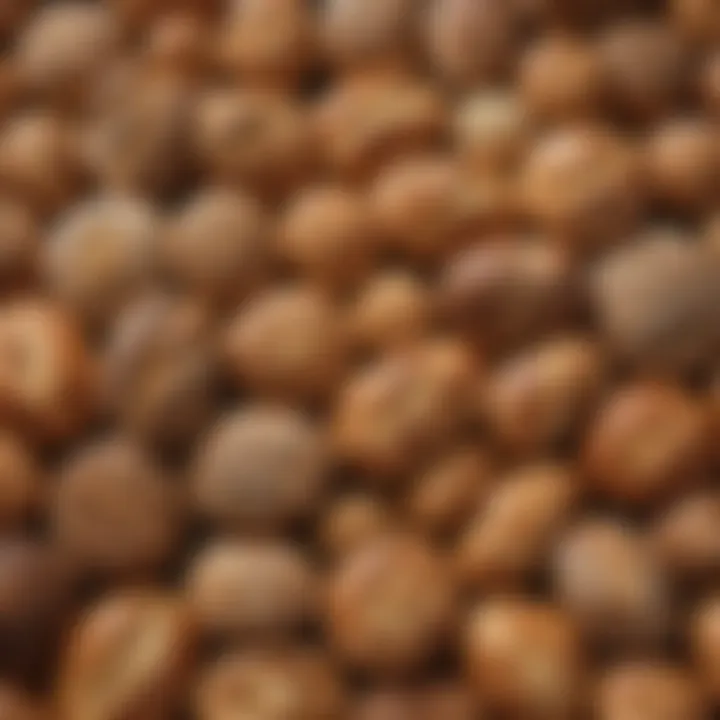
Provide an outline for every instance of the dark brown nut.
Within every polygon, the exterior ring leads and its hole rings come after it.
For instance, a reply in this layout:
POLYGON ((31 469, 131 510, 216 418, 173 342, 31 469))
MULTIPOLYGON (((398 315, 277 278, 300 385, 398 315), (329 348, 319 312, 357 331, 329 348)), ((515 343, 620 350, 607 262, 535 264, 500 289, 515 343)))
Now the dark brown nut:
POLYGON ((301 272, 325 287, 335 290, 346 291, 368 276, 373 264, 377 242, 376 229, 370 215, 368 204, 362 195, 338 185, 328 184, 303 189, 290 203, 282 219, 278 233, 277 248, 280 256, 301 272))
POLYGON ((472 614, 466 636, 467 650, 467 662, 473 688, 482 702, 491 710, 526 720, 541 720, 547 718, 563 720, 576 716, 579 697, 582 666, 580 647, 572 625, 567 616, 555 608, 539 602, 490 600, 476 608, 472 614))
POLYGON ((157 224, 153 209, 143 201, 123 198, 108 197, 89 201, 72 207, 62 216, 44 248, 44 270, 50 286, 60 299, 91 327, 103 326, 136 294, 146 287, 151 279, 156 241, 157 224))
POLYGON ((625 238, 626 234, 635 228, 642 210, 642 190, 636 154, 626 141, 606 128, 590 126, 579 126, 553 130, 537 143, 530 154, 525 167, 522 192, 529 213, 549 232, 580 250, 594 250, 625 238))
POLYGON ((101 4, 80 2, 76 0, 63 0, 57 3, 42 7, 32 18, 19 38, 15 56, 19 73, 30 89, 45 98, 63 103, 80 100, 118 50, 119 38, 118 27, 108 9, 101 4))
POLYGON ((720 185, 720 134, 710 119, 680 119, 671 121, 658 127, 649 139, 646 154, 647 174, 651 190, 657 200, 679 211, 695 212, 716 206, 720 185))
POLYGON ((0 417, 20 426, 36 439, 50 442, 66 439, 79 431, 85 424, 93 410, 95 386, 95 368, 76 326, 69 317, 56 307, 39 300, 30 299, 5 305, 0 312, 0 417))
POLYGON ((510 591, 521 588, 543 568, 554 542, 569 519, 578 495, 577 479, 567 467, 550 464, 538 464, 511 471, 489 491, 488 497, 461 536, 457 553, 457 561, 459 572, 464 582, 485 591, 510 591))
POLYGON ((412 468, 423 456, 446 444, 466 415, 468 383, 472 380, 474 363, 466 348, 458 342, 441 340, 410 348, 381 359, 360 371, 341 389, 336 408, 333 429, 336 450, 342 458, 352 463, 381 474, 396 475, 412 468))
POLYGON ((301 107, 290 98, 265 91, 224 89, 211 91, 199 99, 194 120, 194 141, 200 164, 214 180, 247 186, 264 195, 274 196, 293 187, 305 176, 312 161, 312 143, 309 134, 309 125, 301 107))
POLYGON ((211 520, 226 526, 255 529, 273 528, 306 516, 315 509, 323 492, 327 473, 326 454, 321 434, 304 416, 291 410, 264 406, 251 406, 223 417, 213 428, 204 446, 200 449, 194 480, 194 494, 199 510, 211 520))
POLYGON ((186 593, 203 629, 212 635, 262 638, 283 636, 299 628, 314 614, 318 585, 311 566, 298 547, 273 541, 259 542, 236 540, 225 540, 212 543, 198 553, 190 565, 186 581, 186 593))
POLYGON ((430 333, 433 317, 433 299, 431 289, 419 278, 407 271, 398 269, 382 271, 372 276, 361 290, 352 310, 350 321, 354 340, 361 348, 373 351, 385 351, 412 345, 430 333))
POLYGON ((541 454, 576 436, 601 392, 605 377, 604 359, 600 348, 591 340, 577 336, 565 336, 543 342, 503 362, 482 384, 485 390, 481 392, 481 413, 497 440, 512 452, 527 455, 541 454))
POLYGON ((429 660, 452 628, 455 600, 453 587, 442 558, 421 540, 413 536, 392 534, 372 540, 344 559, 330 583, 327 616, 329 632, 336 650, 346 662, 368 671, 382 675, 406 672, 429 660))
POLYGON ((701 90, 707 110, 716 118, 720 118, 720 51, 709 57, 704 66, 701 79, 701 90))
POLYGON ((236 0, 223 20, 218 41, 218 54, 221 67, 236 76, 245 83, 283 87, 295 85, 313 61, 315 35, 309 5, 303 0, 236 0))
POLYGON ((600 519, 582 521, 564 536, 558 546, 554 561, 555 590, 562 605, 579 626, 587 639, 599 647, 633 650, 654 646, 665 637, 670 617, 668 584, 658 562, 644 536, 617 521, 600 519))
POLYGON ((192 619, 184 603, 175 597, 149 590, 111 594, 86 611, 70 637, 62 666, 58 705, 61 719, 114 720, 121 718, 167 718, 183 697, 183 685, 193 649, 195 632, 192 619))
POLYGON ((510 237, 482 242, 458 253, 447 264, 440 286, 439 301, 450 322, 488 351, 507 349, 528 341, 562 324, 574 309, 575 302, 572 284, 572 265, 569 257, 563 250, 537 238, 510 237))
POLYGON ((31 211, 24 204, 16 202, 10 198, 0 198, 0 289, 14 289, 22 286, 34 276, 37 264, 37 258, 40 247, 40 230, 36 219, 31 211))
POLYGON ((549 35, 539 41, 527 51, 522 60, 519 71, 520 93, 529 112, 535 117, 544 121, 565 121, 593 117, 600 107, 602 86, 601 67, 596 49, 586 41, 568 36, 549 35))
POLYGON ((434 70, 449 83, 472 87, 494 80, 501 79, 508 69, 514 53, 518 32, 517 15, 511 3, 496 3, 491 0, 431 0, 427 11, 426 30, 429 59, 434 70))
POLYGON ((19 687, 4 681, 0 686, 0 720, 50 720, 52 716, 48 708, 34 698, 30 696, 23 690, 19 687))
POLYGON ((441 536, 457 534, 458 530, 485 500, 492 491, 491 485, 493 464, 486 450, 466 446, 456 448, 442 455, 429 466, 418 478, 408 498, 408 512, 412 519, 424 532, 441 536))
POLYGON ((319 539, 322 546, 328 554, 334 557, 344 557, 376 538, 390 531, 394 524, 395 519, 385 504, 377 498, 367 494, 356 492, 349 494, 345 494, 334 500, 324 512, 319 528, 319 539))
POLYGON ((158 17, 149 29, 144 47, 145 59, 150 70, 171 75, 176 74, 186 78, 201 77, 207 72, 211 64, 213 38, 210 25, 194 12, 177 10, 158 17))
POLYGON ((164 296, 151 295, 140 299, 127 307, 114 323, 106 349, 105 364, 105 388, 110 409, 115 412, 122 426, 141 441, 164 448, 175 446, 191 441, 204 426, 211 415, 215 400, 216 360, 211 349, 210 329, 206 315, 197 304, 164 296))
POLYGON ((298 286, 270 289, 252 299, 231 321, 224 338, 224 356, 231 378, 240 387, 246 386, 259 393, 273 397, 296 399, 313 399, 324 396, 335 387, 343 372, 346 345, 341 317, 332 303, 313 288, 298 286))
POLYGON ((650 237, 611 255, 597 267, 592 284, 594 303, 604 333, 615 351, 625 358, 645 367, 681 371, 714 359, 716 350, 720 344, 720 261, 713 251, 667 239, 650 237))
POLYGON ((703 44, 707 44, 711 47, 720 40, 720 9, 714 0, 672 0, 670 4, 675 24, 686 38, 703 44))
POLYGON ((435 87, 404 75, 384 73, 349 77, 336 85, 322 99, 316 114, 316 132, 326 164, 334 171, 351 179, 372 177, 379 168, 393 160, 435 147, 443 137, 448 120, 445 102, 435 87))
POLYGON ((179 499, 174 488, 160 468, 138 447, 125 439, 109 438, 84 447, 70 458, 62 472, 55 494, 52 515, 53 532, 59 547, 82 569, 106 573, 139 574, 158 567, 174 549, 180 531, 181 519, 179 499))
POLYGON ((601 59, 606 96, 613 109, 623 118, 643 122, 651 121, 669 113, 683 88, 686 81, 686 63, 682 44, 670 28, 663 24, 650 21, 628 21, 611 27, 600 40, 599 53, 601 59))
POLYGON ((81 185, 82 176, 79 147, 69 125, 58 118, 39 110, 14 117, 4 126, 0 135, 0 186, 23 200, 40 213, 47 214, 55 212, 75 197, 81 185))
POLYGON ((159 264, 172 281, 203 299, 207 298, 222 304, 233 303, 243 299, 257 286, 265 272, 268 252, 267 245, 269 238, 268 218, 259 202, 244 193, 225 189, 211 188, 199 192, 173 219, 161 240, 159 250, 159 264))
POLYGON ((679 387, 668 383, 639 381, 618 388, 607 399, 599 411, 585 440, 582 455, 587 479, 597 492, 620 504, 643 507, 656 503, 687 489, 703 472, 709 456, 709 422, 703 405, 679 387))
POLYGON ((0 436, 0 529, 4 530, 21 525, 38 506, 42 495, 40 483, 41 472, 37 462, 26 445, 16 436, 4 430, 0 436))
POLYGON ((412 0, 328 0, 324 5, 320 28, 325 53, 334 64, 346 67, 395 67, 408 64, 413 58, 418 42, 418 4, 412 0))
POLYGON ((327 720, 344 717, 344 692, 327 658, 318 651, 301 649, 275 652, 252 650, 222 657, 206 670, 200 678, 196 701, 197 720, 229 720, 246 717, 255 720, 327 720))

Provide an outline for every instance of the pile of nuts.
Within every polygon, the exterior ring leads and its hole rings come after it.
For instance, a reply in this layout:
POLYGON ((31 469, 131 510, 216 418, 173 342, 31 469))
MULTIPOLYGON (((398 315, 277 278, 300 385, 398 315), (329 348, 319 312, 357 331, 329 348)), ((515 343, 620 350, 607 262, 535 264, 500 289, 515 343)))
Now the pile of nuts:
POLYGON ((720 715, 720 96, 720 2, 713 0, 1 0, 0 5, 0 649, 0 720, 709 720, 720 715))

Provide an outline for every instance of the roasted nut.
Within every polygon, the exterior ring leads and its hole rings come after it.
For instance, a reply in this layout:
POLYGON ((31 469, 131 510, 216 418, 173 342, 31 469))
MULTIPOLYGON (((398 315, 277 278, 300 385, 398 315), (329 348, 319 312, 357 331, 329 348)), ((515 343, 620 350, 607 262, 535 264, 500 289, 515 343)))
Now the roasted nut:
POLYGON ((246 194, 225 189, 212 188, 199 192, 173 219, 159 242, 159 264, 172 280, 183 288, 201 297, 222 303, 233 303, 243 299, 256 287, 264 274, 268 252, 269 230, 266 214, 259 202, 246 194))
POLYGON ((484 591, 512 591, 525 586, 546 563, 553 544, 569 519, 577 498, 577 480, 568 468, 551 464, 537 464, 511 471, 487 493, 487 498, 463 532, 459 542, 457 563, 461 578, 467 583, 484 591))
POLYGON ((140 718, 144 717, 165 718, 180 703, 184 680, 194 642, 194 626, 185 605, 177 598, 152 591, 124 592, 107 596, 90 608, 79 622, 70 638, 61 671, 59 698, 60 717, 93 720, 112 720, 123 717, 140 718))
POLYGON ((282 652, 252 651, 223 656, 210 667, 200 679, 196 702, 198 720, 228 720, 244 717, 260 720, 328 720, 345 716, 343 710, 345 700, 343 690, 327 658, 317 651, 300 649, 282 652))
POLYGON ((199 454, 194 480, 194 494, 199 510, 211 520, 220 524, 252 529, 268 529, 307 516, 315 507, 323 492, 326 473, 326 455, 322 439, 317 429, 300 414, 288 409, 259 406, 251 406, 223 417, 214 427, 199 454))
POLYGON ((17 437, 4 431, 0 436, 0 529, 4 530, 22 525, 38 506, 41 496, 40 476, 41 472, 37 462, 26 445, 17 437))
POLYGON ((66 439, 75 434, 84 426, 93 410, 95 386, 95 368, 76 326, 68 316, 55 306, 37 299, 30 299, 7 304, 0 311, 0 417, 25 429, 28 434, 41 441, 56 441, 66 439))
POLYGON ((331 641, 344 660, 365 670, 382 675, 406 672, 429 660, 452 628, 454 605, 453 588, 442 559, 421 540, 409 535, 392 534, 372 540, 344 559, 331 581, 328 600, 327 619, 331 641))
POLYGON ((24 204, 16 202, 9 198, 0 198, 0 288, 6 290, 21 287, 29 280, 33 279, 37 266, 37 258, 40 247, 40 232, 36 218, 24 204))
POLYGON ((315 609, 317 586, 312 567, 299 549, 277 542, 259 542, 235 540, 213 542, 201 551, 191 563, 186 581, 188 598, 203 628, 211 634, 258 637, 262 638, 282 636, 302 626, 312 615, 315 609))
POLYGON ((112 574, 119 573, 131 575, 156 568, 174 550, 180 529, 180 512, 179 499, 168 479, 147 455, 129 441, 113 437, 86 446, 69 460, 61 475, 54 499, 52 518, 54 536, 59 546, 82 569, 112 574))
POLYGON ((671 0, 670 7, 676 25, 687 38, 702 44, 706 43, 711 47, 720 40, 720 11, 715 0, 671 0))
POLYGON ((705 690, 716 703, 720 695, 720 599, 716 596, 712 595, 701 601, 692 618, 689 635, 693 657, 705 690))
POLYGON ((581 652, 574 630, 567 616, 553 607, 540 602, 491 600, 476 608, 472 614, 466 634, 467 660, 473 689, 490 710, 529 720, 553 717, 559 720, 576 716, 581 688, 581 652))
POLYGON ((558 598, 568 613, 577 623, 588 640, 599 647, 633 650, 655 646, 664 639, 669 626, 670 614, 668 585, 665 577, 644 536, 616 520, 590 519, 581 522, 564 536, 559 545, 555 557, 555 587, 558 598))
POLYGON ((294 286, 271 289, 255 297, 231 320, 224 339, 224 354, 230 376, 239 387, 246 386, 263 394, 286 399, 323 397, 336 386, 343 373, 346 342, 340 316, 332 303, 311 287, 294 286))
POLYGON ((3 720, 50 720, 51 715, 48 708, 29 695, 19 687, 11 684, 7 682, 3 682, 0 686, 0 717, 3 720))
POLYGON ((617 388, 600 409, 586 438, 583 453, 583 461, 588 481, 597 492, 620 504, 645 507, 677 494, 699 479, 707 463, 709 451, 708 422, 703 406, 681 388, 669 383, 639 381, 617 388))

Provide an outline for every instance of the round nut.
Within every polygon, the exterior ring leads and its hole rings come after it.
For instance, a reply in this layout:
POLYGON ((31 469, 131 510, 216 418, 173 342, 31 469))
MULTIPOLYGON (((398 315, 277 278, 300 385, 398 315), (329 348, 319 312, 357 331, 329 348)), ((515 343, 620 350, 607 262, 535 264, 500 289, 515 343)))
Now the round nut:
POLYGON ((202 77, 211 64, 211 48, 213 39, 210 25, 199 17, 197 13, 178 10, 158 17, 148 30, 144 48, 145 60, 151 72, 156 71, 160 74, 177 75, 184 78, 202 77))

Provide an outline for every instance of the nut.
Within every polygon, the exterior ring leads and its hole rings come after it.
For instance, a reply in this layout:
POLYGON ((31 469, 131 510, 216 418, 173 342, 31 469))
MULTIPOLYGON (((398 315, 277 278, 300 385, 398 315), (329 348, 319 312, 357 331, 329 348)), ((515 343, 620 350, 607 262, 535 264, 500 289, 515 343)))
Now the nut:
POLYGON ((39 506, 42 494, 41 485, 41 470, 29 447, 18 437, 6 431, 0 434, 0 528, 15 528, 23 525, 39 506))

